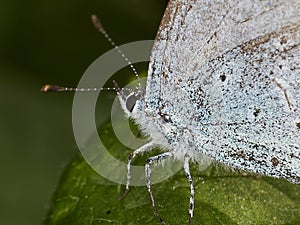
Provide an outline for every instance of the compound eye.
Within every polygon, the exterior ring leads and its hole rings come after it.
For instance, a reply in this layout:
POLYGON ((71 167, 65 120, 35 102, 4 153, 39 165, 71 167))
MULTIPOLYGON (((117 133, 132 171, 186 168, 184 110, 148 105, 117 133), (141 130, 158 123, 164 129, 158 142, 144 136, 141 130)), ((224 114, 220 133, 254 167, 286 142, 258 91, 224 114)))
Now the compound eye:
POLYGON ((136 104, 136 101, 139 99, 133 94, 129 96, 128 97, 126 100, 126 107, 129 112, 132 112, 136 104))
POLYGON ((165 122, 170 123, 168 122, 172 122, 172 121, 169 115, 167 114, 161 114, 161 116, 165 122))

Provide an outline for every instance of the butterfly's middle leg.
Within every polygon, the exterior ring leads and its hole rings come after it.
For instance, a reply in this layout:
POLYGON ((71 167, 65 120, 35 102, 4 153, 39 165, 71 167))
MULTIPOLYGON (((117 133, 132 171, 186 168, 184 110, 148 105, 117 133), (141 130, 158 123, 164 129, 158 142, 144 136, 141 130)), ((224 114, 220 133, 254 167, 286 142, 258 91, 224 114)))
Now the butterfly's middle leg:
POLYGON ((189 225, 192 225, 192 221, 194 208, 194 184, 190 171, 189 166, 189 162, 190 158, 187 153, 184 158, 184 169, 186 176, 189 181, 190 187, 190 194, 189 211, 189 225))
POLYGON ((166 159, 170 158, 174 156, 172 152, 165 152, 167 153, 162 153, 162 154, 151 157, 146 160, 145 169, 146 179, 146 183, 149 195, 151 200, 154 213, 162 225, 166 223, 164 221, 159 214, 156 206, 151 188, 151 182, 150 178, 151 176, 151 172, 150 165, 154 162, 162 161, 166 159))

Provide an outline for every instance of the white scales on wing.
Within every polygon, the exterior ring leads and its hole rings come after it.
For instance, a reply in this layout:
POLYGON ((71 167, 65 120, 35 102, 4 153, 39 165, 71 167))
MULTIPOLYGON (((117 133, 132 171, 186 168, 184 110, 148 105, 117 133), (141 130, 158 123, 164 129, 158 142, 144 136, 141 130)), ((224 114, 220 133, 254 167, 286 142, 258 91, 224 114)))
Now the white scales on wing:
POLYGON ((182 157, 188 155, 193 158, 200 154, 234 167, 265 175, 284 178, 296 183, 300 183, 300 44, 300 1, 200 1, 170 1, 158 33, 152 53, 148 76, 145 99, 140 100, 131 114, 152 138, 154 143, 161 145, 168 151, 173 152, 175 157, 182 157))

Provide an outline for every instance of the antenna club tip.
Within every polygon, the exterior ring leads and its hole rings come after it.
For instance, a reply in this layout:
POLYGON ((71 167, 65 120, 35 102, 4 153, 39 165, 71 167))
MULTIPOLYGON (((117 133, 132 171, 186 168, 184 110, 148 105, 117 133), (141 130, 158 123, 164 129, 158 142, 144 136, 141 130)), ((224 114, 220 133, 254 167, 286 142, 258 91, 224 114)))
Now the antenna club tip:
POLYGON ((98 17, 94 14, 92 16, 91 14, 91 18, 93 25, 94 23, 95 28, 99 30, 103 29, 103 27, 98 17))
POLYGON ((61 91, 63 88, 59 86, 49 84, 45 84, 47 85, 42 86, 40 90, 42 92, 59 91, 61 91))

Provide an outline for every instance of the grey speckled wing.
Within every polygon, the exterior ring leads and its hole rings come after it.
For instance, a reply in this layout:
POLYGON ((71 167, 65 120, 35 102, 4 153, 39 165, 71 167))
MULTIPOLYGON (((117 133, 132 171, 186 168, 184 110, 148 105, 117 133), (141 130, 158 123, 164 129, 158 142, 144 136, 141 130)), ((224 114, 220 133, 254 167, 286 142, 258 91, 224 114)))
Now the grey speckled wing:
POLYGON ((209 1, 171 0, 161 24, 152 53, 149 69, 145 99, 147 115, 169 115, 169 129, 165 121, 158 122, 157 126, 165 137, 176 155, 187 153, 193 156, 199 153, 234 167, 265 175, 283 178, 295 183, 300 183, 300 12, 300 0, 276 0, 209 1), (178 148, 185 145, 184 150, 178 148))

